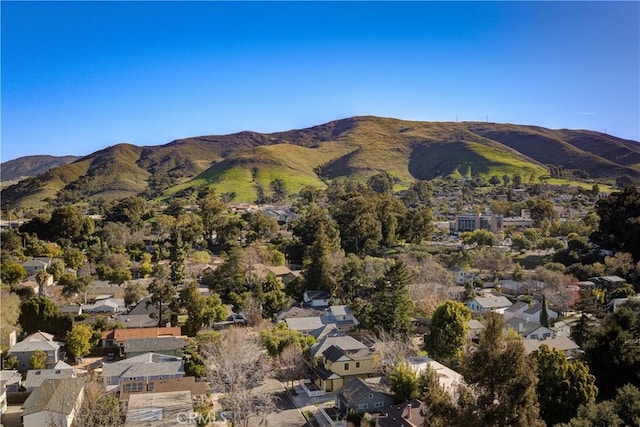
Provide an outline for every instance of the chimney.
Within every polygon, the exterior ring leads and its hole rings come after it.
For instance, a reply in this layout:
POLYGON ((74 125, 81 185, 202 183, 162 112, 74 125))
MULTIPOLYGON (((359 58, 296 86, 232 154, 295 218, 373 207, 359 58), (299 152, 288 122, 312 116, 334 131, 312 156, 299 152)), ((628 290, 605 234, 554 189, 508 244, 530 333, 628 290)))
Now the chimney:
POLYGON ((411 419, 411 415, 412 407, 411 403, 407 403, 407 408, 406 406, 407 412, 407 416, 406 414, 405 418, 410 420, 411 419))

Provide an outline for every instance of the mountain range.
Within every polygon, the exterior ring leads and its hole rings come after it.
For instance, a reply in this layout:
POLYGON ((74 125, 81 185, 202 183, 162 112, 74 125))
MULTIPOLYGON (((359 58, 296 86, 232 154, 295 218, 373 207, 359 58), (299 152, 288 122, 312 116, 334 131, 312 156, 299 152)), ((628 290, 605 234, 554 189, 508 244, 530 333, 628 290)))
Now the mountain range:
POLYGON ((64 197, 74 200, 103 198, 108 200, 139 194, 154 198, 171 196, 192 188, 213 184, 219 193, 234 193, 237 201, 255 201, 258 186, 268 190, 270 182, 280 178, 289 192, 295 192, 308 185, 322 187, 334 179, 364 180, 376 173, 387 171, 401 187, 414 180, 427 180, 441 176, 467 177, 478 176, 486 177, 520 174, 524 182, 534 182, 550 173, 549 165, 566 170, 579 170, 581 176, 606 181, 624 175, 640 179, 640 143, 588 130, 554 130, 533 126, 476 122, 425 122, 366 116, 338 120, 308 128, 266 134, 247 131, 228 135, 201 136, 177 140, 161 146, 115 145, 80 158, 57 158, 62 164, 53 164, 51 156, 33 156, 20 158, 1 164, 2 178, 36 174, 2 190, 2 206, 39 207, 45 205, 49 198, 64 197))

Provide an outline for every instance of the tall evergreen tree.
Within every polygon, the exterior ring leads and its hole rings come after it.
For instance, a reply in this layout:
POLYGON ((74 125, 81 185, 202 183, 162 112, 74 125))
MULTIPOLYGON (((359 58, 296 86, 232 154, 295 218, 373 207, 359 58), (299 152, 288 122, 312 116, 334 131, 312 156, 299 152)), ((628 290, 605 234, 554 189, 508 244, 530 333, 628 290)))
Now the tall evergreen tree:
POLYGON ((305 285, 307 289, 319 289, 324 290, 334 295, 336 285, 329 257, 330 244, 329 239, 325 231, 324 224, 321 222, 318 226, 315 236, 315 240, 310 248, 306 263, 304 276, 305 280, 305 285))
POLYGON ((173 285, 178 288, 183 286, 186 278, 185 262, 186 258, 186 246, 182 239, 182 236, 180 232, 175 232, 172 237, 172 245, 170 253, 170 279, 173 285))
POLYGON ((395 334, 408 334, 414 329, 410 319, 414 309, 414 303, 408 294, 407 287, 411 282, 411 275, 403 262, 398 260, 386 271, 384 276, 375 282, 371 300, 367 303, 357 305, 359 312, 363 314, 363 326, 373 330, 382 330, 395 334))
POLYGON ((487 318, 486 328, 480 335, 478 348, 466 354, 461 367, 461 372, 476 398, 466 414, 463 425, 476 426, 520 426, 524 427, 544 425, 540 419, 536 390, 536 378, 532 360, 526 355, 524 346, 520 338, 515 334, 505 335, 503 317, 496 313, 491 313, 487 318))
POLYGON ((549 317, 547 309, 546 297, 543 293, 542 302, 542 306, 540 316, 540 324, 545 327, 549 328, 549 317))

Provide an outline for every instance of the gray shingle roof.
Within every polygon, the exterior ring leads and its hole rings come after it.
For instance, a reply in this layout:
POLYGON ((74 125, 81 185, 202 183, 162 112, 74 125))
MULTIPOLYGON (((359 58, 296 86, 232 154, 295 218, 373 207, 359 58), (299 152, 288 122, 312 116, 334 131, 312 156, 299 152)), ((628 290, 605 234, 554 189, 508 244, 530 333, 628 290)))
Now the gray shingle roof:
POLYGON ((83 378, 66 378, 62 379, 46 379, 41 385, 32 392, 23 404, 23 416, 29 415, 41 411, 47 411, 66 414, 70 414, 75 408, 76 399, 83 390, 85 382, 83 378))
POLYGON ((186 347, 188 343, 186 339, 175 337, 164 337, 160 338, 151 338, 129 339, 124 344, 125 353, 132 352, 152 352, 174 350, 186 347))
POLYGON ((72 368, 70 369, 53 369, 31 370, 27 371, 26 377, 24 385, 27 390, 41 386, 43 382, 48 379, 74 378, 77 376, 72 368))
POLYGON ((165 355, 154 353, 146 353, 141 355, 131 358, 112 363, 108 363, 103 366, 103 376, 108 378, 116 376, 121 377, 125 377, 148 376, 144 374, 162 375, 177 374, 184 371, 182 358, 178 357, 165 355), (132 375, 133 372, 137 375, 132 375))
POLYGON ((519 301, 508 307, 505 311, 505 313, 515 313, 526 307, 530 304, 523 302, 519 301))
POLYGON ((323 338, 319 341, 312 347, 311 351, 314 357, 318 357, 323 354, 330 346, 335 346, 343 350, 354 350, 365 349, 367 348, 364 344, 357 340, 349 336, 345 335, 336 336, 330 335, 323 338))
POLYGON ((365 398, 370 393, 379 393, 391 396, 387 387, 380 384, 368 383, 357 377, 351 379, 351 380, 336 392, 346 402, 356 402, 365 398))

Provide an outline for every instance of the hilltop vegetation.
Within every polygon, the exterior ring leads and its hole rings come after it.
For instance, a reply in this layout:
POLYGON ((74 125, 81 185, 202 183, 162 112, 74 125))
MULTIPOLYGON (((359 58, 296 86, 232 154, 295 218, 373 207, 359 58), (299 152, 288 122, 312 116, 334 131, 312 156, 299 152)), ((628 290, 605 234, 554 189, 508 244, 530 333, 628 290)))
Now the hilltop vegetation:
POLYGON ((551 130, 537 127, 487 123, 418 122, 376 117, 353 117, 309 128, 269 134, 246 132, 222 136, 207 136, 178 140, 162 146, 141 147, 125 144, 112 146, 9 187, 2 192, 2 206, 27 207, 42 207, 55 198, 73 203, 100 198, 112 200, 134 195, 159 199, 206 186, 214 186, 222 193, 232 194, 236 201, 256 201, 261 191, 277 178, 292 194, 307 186, 323 188, 331 181, 352 180, 363 183, 372 175, 384 171, 393 176, 395 188, 407 188, 411 182, 439 177, 470 178, 520 174, 524 183, 534 183, 547 178, 576 180, 594 179, 605 184, 622 175, 640 179, 640 144, 591 131, 551 130))

